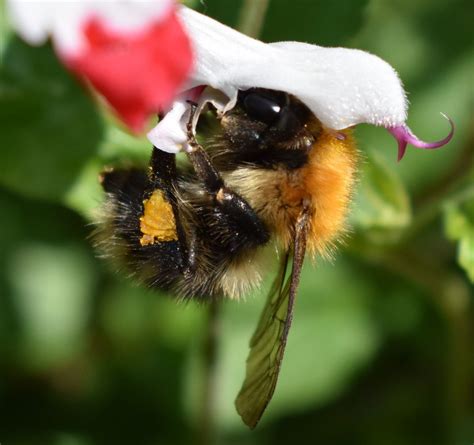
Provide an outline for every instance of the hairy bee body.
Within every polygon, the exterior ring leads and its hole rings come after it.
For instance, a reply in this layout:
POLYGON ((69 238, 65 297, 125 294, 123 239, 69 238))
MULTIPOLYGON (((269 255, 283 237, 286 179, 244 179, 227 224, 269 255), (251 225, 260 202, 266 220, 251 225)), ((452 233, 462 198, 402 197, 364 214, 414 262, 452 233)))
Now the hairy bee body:
POLYGON ((327 255, 345 229, 345 220, 356 172, 357 154, 352 136, 347 132, 344 139, 339 139, 333 133, 323 131, 312 147, 304 164, 298 168, 288 168, 284 165, 269 169, 242 167, 236 169, 224 176, 229 186, 245 197, 251 206, 266 224, 280 248, 286 250, 290 248, 296 220, 305 202, 310 207, 310 234, 308 238, 308 249, 313 254, 327 255))
POLYGON ((183 299, 239 298, 260 285, 270 261, 267 247, 274 247, 284 252, 291 250, 297 218, 305 207, 309 215, 307 244, 310 252, 324 254, 342 231, 355 174, 356 152, 350 133, 336 134, 323 128, 315 117, 299 100, 284 93, 265 90, 250 90, 240 95, 237 106, 219 119, 220 130, 206 145, 206 150, 188 154, 193 168, 177 169, 174 155, 154 148, 149 170, 111 170, 102 175, 102 184, 107 194, 104 217, 96 233, 97 244, 106 255, 118 259, 126 269, 148 285, 165 291, 183 299))

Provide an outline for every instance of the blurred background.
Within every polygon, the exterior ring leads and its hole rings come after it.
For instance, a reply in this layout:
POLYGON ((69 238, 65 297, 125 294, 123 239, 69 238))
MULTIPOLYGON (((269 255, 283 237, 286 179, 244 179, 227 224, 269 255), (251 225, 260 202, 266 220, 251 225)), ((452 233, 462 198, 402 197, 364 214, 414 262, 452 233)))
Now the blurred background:
MULTIPOLYGON (((208 0, 186 3, 234 27, 258 29, 258 18, 263 19, 260 36, 264 41, 301 40, 328 46, 356 47, 373 52, 394 65, 403 80, 411 103, 409 123, 416 134, 429 141, 446 136, 449 125, 438 115, 441 110, 453 118, 457 129, 452 143, 433 153, 410 148, 401 164, 396 163, 396 142, 384 130, 361 125, 356 132, 363 158, 351 218, 352 233, 333 261, 305 264, 292 331, 275 396, 258 428, 251 433, 242 423, 234 408, 234 399, 243 380, 247 347, 265 298, 258 294, 243 302, 227 302, 221 306, 215 413, 217 443, 228 445, 306 443, 384 445, 470 445, 474 442, 473 292, 474 268, 474 43, 472 32, 474 4, 471 0, 343 0, 336 2, 313 0, 270 0, 266 13, 253 18, 252 2, 208 0)), ((107 262, 98 259, 89 239, 94 212, 103 198, 96 176, 103 166, 125 162, 146 163, 151 149, 145 139, 131 137, 60 65, 50 47, 30 48, 10 32, 2 1, 0 19, 0 439, 1 445, 85 445, 120 444, 149 445, 198 443, 203 381, 202 353, 207 321, 206 306, 180 305, 163 295, 149 292, 115 272, 107 262)))

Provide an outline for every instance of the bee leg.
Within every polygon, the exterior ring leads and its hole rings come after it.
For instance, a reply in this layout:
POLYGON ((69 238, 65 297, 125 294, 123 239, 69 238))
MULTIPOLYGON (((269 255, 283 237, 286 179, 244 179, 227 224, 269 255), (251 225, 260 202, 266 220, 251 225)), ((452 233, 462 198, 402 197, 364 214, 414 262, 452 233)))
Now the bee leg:
POLYGON ((153 148, 149 170, 131 168, 106 170, 100 176, 101 185, 108 195, 108 204, 107 223, 102 225, 95 233, 98 246, 107 254, 116 258, 121 258, 131 271, 152 287, 167 289, 182 275, 192 275, 196 269, 195 236, 191 229, 184 231, 181 213, 175 192, 176 173, 175 156, 153 148), (157 215, 172 214, 165 232, 154 232, 153 228, 163 224, 162 220, 156 220, 157 215))
POLYGON ((153 185, 161 186, 169 189, 174 183, 177 177, 176 159, 174 154, 168 153, 155 147, 153 147, 150 163, 150 179, 153 185))
POLYGON ((188 143, 191 148, 187 153, 188 158, 192 164, 198 178, 203 184, 205 189, 212 197, 215 203, 220 209, 232 222, 234 226, 238 226, 240 234, 246 234, 245 240, 255 245, 264 244, 269 240, 269 233, 263 222, 248 203, 240 196, 232 190, 225 186, 223 179, 212 163, 210 158, 203 148, 197 141, 192 130, 192 122, 195 109, 195 105, 191 104, 192 108, 190 119, 187 126, 188 136, 188 143))
POLYGON ((149 179, 153 190, 160 189, 165 193, 167 200, 171 203, 176 223, 176 229, 179 247, 179 251, 181 254, 184 273, 188 275, 193 273, 196 268, 196 235, 188 228, 187 234, 181 222, 179 208, 175 193, 177 174, 176 162, 175 155, 163 151, 155 147, 153 147, 150 165, 149 179))
POLYGON ((186 153, 198 177, 203 184, 207 192, 215 196, 224 185, 223 181, 219 173, 215 168, 210 158, 203 148, 197 141, 193 131, 193 122, 196 109, 196 104, 190 101, 191 111, 187 126, 187 138, 190 149, 186 153))

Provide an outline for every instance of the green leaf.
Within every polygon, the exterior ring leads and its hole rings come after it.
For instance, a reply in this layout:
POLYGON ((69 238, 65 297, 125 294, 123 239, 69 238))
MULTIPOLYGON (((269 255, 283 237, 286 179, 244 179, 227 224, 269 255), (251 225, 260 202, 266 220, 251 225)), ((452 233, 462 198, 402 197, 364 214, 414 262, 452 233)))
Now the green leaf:
POLYGON ((449 202, 445 208, 445 228, 447 236, 452 240, 458 242, 458 246, 457 259, 459 264, 465 271, 471 282, 474 282, 474 186, 470 189, 467 189, 462 198, 456 202, 449 202))
POLYGON ((61 202, 80 213, 88 219, 93 219, 94 212, 104 196, 98 181, 98 175, 105 165, 144 165, 150 154, 150 143, 144 138, 134 137, 119 127, 107 109, 98 107, 80 84, 68 74, 58 61, 50 46, 32 48, 15 38, 10 41, 0 71, 0 130, 2 134, 2 149, 0 153, 0 184, 26 196, 61 202), (105 118, 99 116, 103 110, 105 118))
POLYGON ((83 167, 96 152, 102 137, 102 122, 93 102, 76 80, 71 77, 60 64, 49 44, 39 48, 31 47, 14 37, 8 44, 0 69, 0 131, 2 135, 2 149, 0 153, 0 181, 4 185, 27 196, 55 201, 60 201, 75 181, 83 167))
POLYGON ((474 225, 469 232, 459 240, 458 261, 462 268, 463 267, 469 277, 470 281, 474 283, 474 225))
POLYGON ((3 60, 5 47, 7 41, 10 34, 10 26, 7 17, 6 9, 5 0, 0 0, 0 57, 0 61, 3 60))
POLYGON ((240 0, 236 1, 208 0, 199 0, 201 1, 196 1, 194 6, 196 10, 221 22, 227 25, 236 28, 242 2, 240 0))
POLYGON ((77 174, 74 182, 70 185, 69 190, 63 195, 63 202, 72 209, 78 212, 88 220, 92 220, 96 219, 98 206, 102 201, 104 197, 104 193, 99 183, 99 174, 106 166, 123 167, 127 167, 132 166, 145 168, 151 153, 151 146, 148 140, 130 135, 121 129, 112 122, 106 122, 105 133, 104 139, 101 144, 97 155, 90 159, 77 174))
POLYGON ((300 0, 291 2, 291 7, 287 0, 272 0, 269 7, 261 40, 268 41, 279 41, 283 40, 298 41, 303 41, 325 46, 334 46, 346 44, 351 37, 355 35, 362 25, 365 17, 365 10, 368 0, 347 0, 340 2, 316 2, 312 0, 300 0))
POLYGON ((94 284, 92 265, 89 254, 81 247, 72 243, 59 247, 44 243, 30 243, 18 247, 10 256, 7 273, 22 328, 22 335, 19 352, 20 356, 27 365, 36 368, 47 368, 53 364, 62 362, 73 356, 82 348, 89 315, 90 301, 94 284))
POLYGON ((360 175, 360 182, 352 217, 354 225, 368 235, 375 238, 381 235, 385 236, 390 233, 397 235, 403 229, 408 226, 411 220, 411 209, 409 197, 403 184, 397 174, 386 165, 384 158, 372 150, 368 155, 368 159, 363 163, 360 175))
POLYGON ((102 298, 100 311, 101 315, 101 320, 104 330, 117 345, 126 344, 130 347, 143 347, 150 339, 157 340, 171 350, 180 350, 201 331, 203 311, 191 304, 185 307, 178 304, 175 299, 167 297, 164 293, 157 293, 142 286, 138 286, 131 280, 126 278, 122 279, 117 278, 106 290, 102 298))
POLYGON ((19 358, 28 365, 41 367, 67 359, 81 348, 89 306, 95 285, 97 267, 89 246, 85 239, 90 230, 85 228, 83 221, 77 214, 59 205, 25 198, 0 187, 0 252, 0 334, 0 357, 8 362, 19 358))

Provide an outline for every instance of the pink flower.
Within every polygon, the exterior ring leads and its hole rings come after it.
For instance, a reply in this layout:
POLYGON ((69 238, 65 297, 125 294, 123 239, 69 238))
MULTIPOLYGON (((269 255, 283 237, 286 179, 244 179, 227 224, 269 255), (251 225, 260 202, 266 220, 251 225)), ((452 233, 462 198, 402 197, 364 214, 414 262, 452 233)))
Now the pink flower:
POLYGON ((185 103, 193 95, 201 110, 207 102, 212 102, 220 113, 224 113, 235 105, 238 91, 256 87, 285 91, 297 97, 306 104, 320 121, 328 128, 337 131, 361 123, 367 123, 384 127, 399 141, 399 160, 403 156, 407 143, 422 148, 436 148, 448 143, 454 133, 451 120, 451 130, 447 137, 440 141, 432 143, 421 141, 414 135, 406 124, 408 106, 405 92, 396 71, 387 63, 376 56, 360 50, 341 48, 328 48, 297 42, 282 42, 266 44, 246 36, 212 19, 182 6, 178 13, 186 27, 195 51, 195 67, 182 92, 165 117, 148 135, 151 142, 164 151, 175 152, 187 148, 185 127, 189 117, 189 108, 185 103), (196 98, 196 92, 202 90, 202 94, 196 98))
POLYGON ((50 36, 61 60, 71 71, 88 80, 106 99, 125 123, 135 131, 141 130, 148 116, 168 107, 188 76, 192 63, 192 52, 190 43, 177 15, 174 0, 122 0, 40 1, 8 0, 9 10, 13 25, 22 37, 31 44, 43 44, 50 36))

